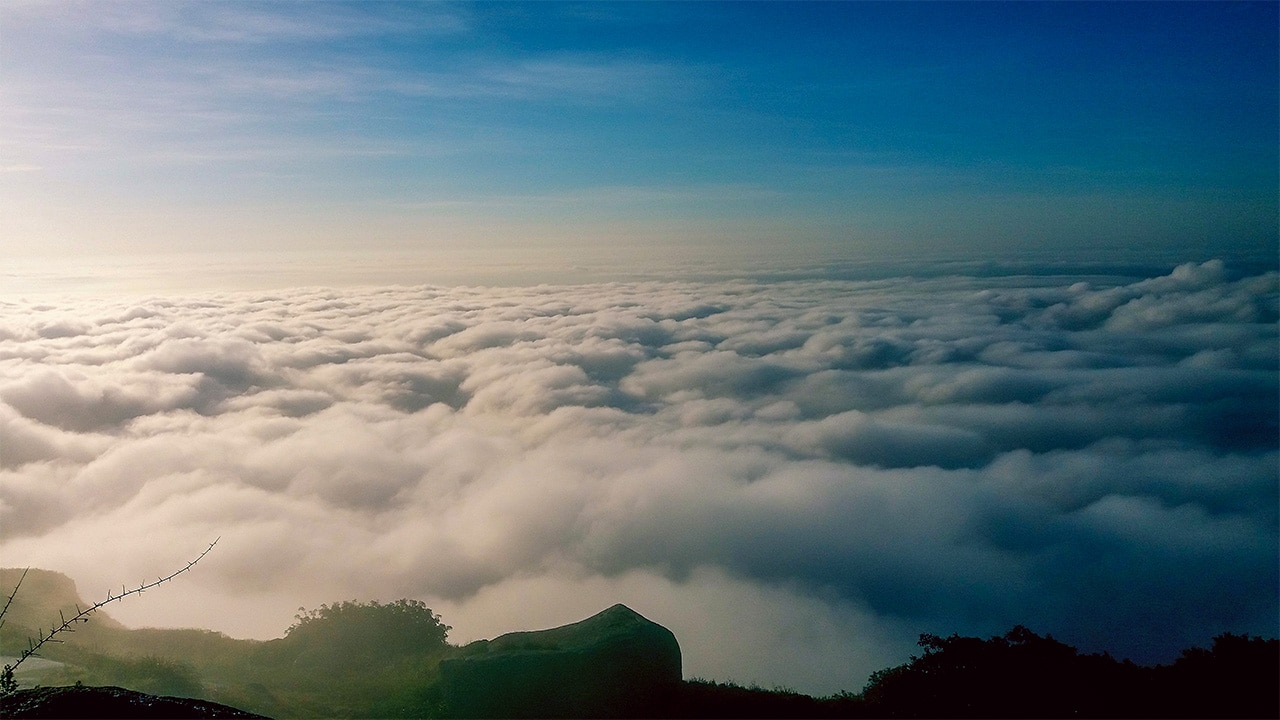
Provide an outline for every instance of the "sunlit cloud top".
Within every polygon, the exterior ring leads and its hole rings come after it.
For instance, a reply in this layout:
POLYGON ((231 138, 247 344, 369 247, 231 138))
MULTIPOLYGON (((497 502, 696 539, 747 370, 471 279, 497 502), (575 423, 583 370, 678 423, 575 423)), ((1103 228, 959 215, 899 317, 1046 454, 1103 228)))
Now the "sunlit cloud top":
POLYGON ((1275 255, 1277 230, 1277 7, 1274 3, 932 4, 806 3, 690 4, 148 3, 6 3, 0 10, 0 193, 6 207, 0 237, 10 255, 247 249, 411 250, 477 244, 496 247, 810 243, 856 251, 911 252, 924 248, 992 252, 1061 247, 1170 249, 1189 258, 1247 252, 1275 255))

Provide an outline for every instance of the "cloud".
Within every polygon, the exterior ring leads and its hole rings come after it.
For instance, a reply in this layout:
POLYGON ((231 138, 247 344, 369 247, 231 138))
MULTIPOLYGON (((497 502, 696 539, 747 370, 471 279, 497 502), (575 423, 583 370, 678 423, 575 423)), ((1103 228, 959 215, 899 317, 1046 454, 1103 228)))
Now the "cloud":
POLYGON ((1221 263, 1203 263, 1155 277, 919 275, 890 280, 637 282, 535 287, 315 289, 118 301, 0 304, 0 553, 5 565, 35 565, 69 572, 86 593, 172 568, 219 535, 219 549, 167 596, 123 605, 115 613, 127 622, 194 624, 263 637, 281 634, 296 608, 347 598, 420 597, 442 612, 460 640, 571 620, 620 600, 677 630, 689 674, 825 692, 859 688, 870 671, 904 660, 917 632, 996 634, 1019 622, 1072 642, 1150 663, 1222 631, 1274 634, 1277 609, 1277 274, 1239 276, 1221 263))
POLYGON ((197 394, 196 389, 181 379, 145 374, 115 378, 115 382, 106 383, 74 370, 63 372, 48 369, 37 371, 0 386, 0 398, 29 419, 62 429, 83 431, 102 429, 117 425, 131 419, 174 407, 191 404, 197 394))

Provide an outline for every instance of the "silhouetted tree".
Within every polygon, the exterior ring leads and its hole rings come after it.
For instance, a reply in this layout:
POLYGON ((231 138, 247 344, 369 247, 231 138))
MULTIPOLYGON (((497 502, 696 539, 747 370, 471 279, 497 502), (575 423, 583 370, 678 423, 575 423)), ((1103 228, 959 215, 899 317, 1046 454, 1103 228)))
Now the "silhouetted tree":
POLYGON ((1136 679, 1138 667, 1117 662, 1108 655, 1080 655, 1075 648, 1018 626, 1004 635, 985 640, 974 637, 922 635, 918 644, 926 651, 920 656, 913 656, 909 663, 873 673, 863 696, 871 713, 891 717, 1047 717, 1132 715, 1135 709, 1127 694, 1117 691, 1136 679))
POLYGON ((1168 702, 1167 715, 1174 717, 1269 718, 1280 717, 1280 641, 1227 633, 1214 637, 1211 649, 1194 648, 1183 651, 1180 658, 1170 666, 1157 667, 1154 671, 1156 691, 1168 702))

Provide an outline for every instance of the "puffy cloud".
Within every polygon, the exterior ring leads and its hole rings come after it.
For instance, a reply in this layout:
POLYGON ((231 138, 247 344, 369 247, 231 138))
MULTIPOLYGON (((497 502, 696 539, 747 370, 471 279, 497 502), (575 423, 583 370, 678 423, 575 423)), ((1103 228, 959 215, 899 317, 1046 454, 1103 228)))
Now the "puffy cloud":
POLYGON ((68 571, 87 593, 179 566, 215 535, 224 539, 194 574, 115 613, 128 622, 197 624, 260 637, 281 634, 296 608, 347 598, 418 597, 442 612, 460 640, 571 620, 620 600, 672 627, 685 645, 687 673, 823 692, 859 688, 869 671, 904 660, 917 632, 998 633, 1019 622, 1082 645, 1152 662, 1222 631, 1274 634, 1277 611, 1277 274, 1240 276, 1214 261, 1149 278, 1053 275, 975 277, 937 273, 887 280, 646 282, 534 287, 317 289, 108 302, 0 303, 0 559, 68 571))
POLYGON ((112 427, 137 417, 192 403, 198 395, 197 388, 182 378, 143 374, 132 377, 122 376, 115 382, 105 382, 74 369, 63 370, 39 369, 0 386, 0 398, 32 420, 69 430, 85 431, 112 427))

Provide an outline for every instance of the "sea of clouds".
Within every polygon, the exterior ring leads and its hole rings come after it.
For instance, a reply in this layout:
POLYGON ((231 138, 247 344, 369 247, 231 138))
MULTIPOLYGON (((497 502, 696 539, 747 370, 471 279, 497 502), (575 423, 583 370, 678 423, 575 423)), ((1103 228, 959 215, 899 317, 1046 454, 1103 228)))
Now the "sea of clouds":
POLYGON ((1151 663, 1226 630, 1275 636, 1278 610, 1277 273, 1233 273, 1217 261, 1182 265, 1163 275, 922 275, 863 280, 814 279, 623 282, 527 287, 399 287, 186 294, 128 300, 0 300, 0 564, 66 571, 87 599, 174 570, 220 535, 217 547, 191 574, 110 611, 131 625, 202 625, 240 636, 279 637, 298 609, 343 599, 421 598, 442 614, 456 641, 571 622, 620 601, 672 629, 683 644, 686 674, 824 692, 860 689, 870 671, 905 661, 919 632, 996 635, 1019 623, 1083 647, 1151 663))

